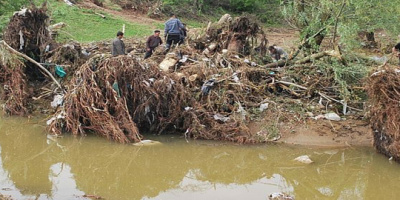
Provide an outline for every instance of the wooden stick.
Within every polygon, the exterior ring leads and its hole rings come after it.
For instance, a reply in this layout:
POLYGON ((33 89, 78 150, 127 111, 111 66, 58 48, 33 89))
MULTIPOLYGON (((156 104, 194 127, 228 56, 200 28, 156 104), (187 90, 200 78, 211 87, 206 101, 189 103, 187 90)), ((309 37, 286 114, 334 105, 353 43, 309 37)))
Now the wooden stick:
POLYGON ((95 12, 96 15, 98 15, 104 19, 106 18, 106 16, 102 14, 95 12))
POLYGON ((336 57, 340 59, 341 59, 341 57, 340 52, 333 50, 329 51, 325 51, 314 54, 311 55, 295 62, 295 64, 304 64, 311 61, 311 60, 318 59, 325 56, 329 56, 336 57))
POLYGON ((31 62, 37 66, 47 74, 57 85, 61 90, 65 93, 65 92, 61 85, 49 71, 40 64, 31 58, 26 55, 22 53, 17 51, 10 46, 3 40, 1 40, 0 43, 4 44, 4 46, 8 48, 12 52, 22 57, 31 62))

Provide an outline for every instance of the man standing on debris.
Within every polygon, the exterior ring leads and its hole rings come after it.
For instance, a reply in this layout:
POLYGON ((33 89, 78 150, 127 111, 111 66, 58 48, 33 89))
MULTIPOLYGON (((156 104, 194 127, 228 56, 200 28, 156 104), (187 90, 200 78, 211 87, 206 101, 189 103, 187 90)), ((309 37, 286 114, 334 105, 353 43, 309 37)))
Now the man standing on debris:
POLYGON ((181 30, 185 29, 181 21, 179 19, 178 20, 174 14, 171 14, 171 18, 165 23, 165 30, 164 30, 166 42, 166 51, 168 51, 172 44, 180 44, 180 40, 181 30))
POLYGON ((118 31, 117 34, 117 38, 115 38, 112 42, 112 56, 126 55, 125 52, 125 45, 123 41, 122 40, 124 33, 120 31, 118 31))
POLYGON ((159 38, 160 32, 160 30, 155 30, 154 33, 154 35, 152 35, 147 39, 146 44, 146 52, 144 58, 145 59, 146 59, 151 56, 155 48, 162 44, 163 43, 160 37, 159 38))
POLYGON ((398 43, 392 48, 392 52, 394 55, 395 56, 399 58, 399 64, 398 64, 400 67, 400 43, 398 43))
POLYGON ((286 60, 288 59, 288 55, 281 47, 275 46, 269 46, 268 48, 270 55, 272 58, 274 62, 281 60, 286 60))

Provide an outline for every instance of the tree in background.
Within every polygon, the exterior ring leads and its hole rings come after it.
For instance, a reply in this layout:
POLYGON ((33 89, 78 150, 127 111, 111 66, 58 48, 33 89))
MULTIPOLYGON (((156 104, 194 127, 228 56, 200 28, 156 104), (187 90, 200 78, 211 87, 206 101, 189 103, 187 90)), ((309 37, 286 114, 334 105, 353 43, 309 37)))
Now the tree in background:
POLYGON ((357 42, 358 33, 362 32, 366 32, 369 40, 373 40, 373 32, 378 29, 383 29, 387 31, 391 34, 398 34, 399 28, 398 24, 400 17, 400 0, 385 1, 357 0, 343 0, 339 1, 325 0, 281 0, 282 12, 287 23, 301 32, 302 47, 318 50, 322 42, 328 34, 332 38, 331 43, 333 44, 337 43, 337 37, 341 38, 341 44, 351 48, 358 47, 359 42, 357 42))

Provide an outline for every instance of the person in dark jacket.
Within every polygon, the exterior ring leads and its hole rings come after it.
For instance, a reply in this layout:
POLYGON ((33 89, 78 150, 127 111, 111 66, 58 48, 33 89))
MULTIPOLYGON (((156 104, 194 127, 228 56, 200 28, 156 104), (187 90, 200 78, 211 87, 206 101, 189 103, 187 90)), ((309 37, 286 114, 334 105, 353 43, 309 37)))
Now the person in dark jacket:
POLYGON ((123 41, 122 40, 123 36, 124 36, 123 32, 119 31, 117 33, 117 38, 115 38, 112 42, 112 52, 111 52, 113 56, 126 55, 125 52, 125 45, 123 41))
POLYGON ((181 30, 185 28, 184 27, 181 21, 179 19, 178 20, 174 14, 171 14, 171 18, 166 22, 165 23, 165 29, 164 31, 166 39, 166 51, 168 51, 173 44, 180 44, 180 40, 181 30))
POLYGON ((146 42, 146 52, 144 58, 145 59, 149 58, 152 54, 155 48, 162 44, 163 43, 160 37, 159 38, 160 32, 159 30, 155 30, 154 33, 154 35, 149 36, 146 42))

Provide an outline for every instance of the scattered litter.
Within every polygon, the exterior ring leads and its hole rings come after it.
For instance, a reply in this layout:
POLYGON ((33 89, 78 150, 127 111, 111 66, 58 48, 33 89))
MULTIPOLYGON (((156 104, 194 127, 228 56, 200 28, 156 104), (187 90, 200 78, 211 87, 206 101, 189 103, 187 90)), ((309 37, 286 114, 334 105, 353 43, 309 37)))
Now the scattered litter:
POLYGON ((185 107, 185 111, 193 110, 193 108, 191 107, 185 107))
POLYGON ((183 55, 182 59, 179 60, 179 62, 184 63, 188 60, 188 55, 183 55))
POLYGON ((340 121, 341 120, 340 116, 335 113, 331 112, 333 113, 328 113, 324 115, 325 118, 332 121, 340 121))
POLYGON ((64 71, 63 67, 59 65, 55 65, 55 73, 61 78, 62 78, 66 76, 66 72, 64 71))
POLYGON ((295 198, 287 194, 283 193, 273 193, 269 195, 268 198, 270 200, 295 200, 295 198))
POLYGON ((230 120, 230 118, 228 117, 226 117, 218 113, 217 114, 213 114, 215 115, 213 116, 215 120, 219 120, 223 122, 226 122, 230 120))
POLYGON ((28 10, 27 8, 24 8, 19 11, 13 13, 15 14, 12 15, 18 14, 20 16, 24 16, 25 18, 25 15, 28 10))
POLYGON ((239 81, 239 77, 238 77, 236 72, 235 73, 234 72, 232 76, 233 82, 234 80, 237 84, 239 81))
POLYGON ((20 39, 20 45, 19 49, 20 51, 23 50, 24 44, 24 40, 22 30, 19 31, 20 39))
POLYGON ((68 0, 64 0, 65 3, 70 6, 73 6, 74 4, 68 0))
POLYGON ((241 114, 242 121, 243 120, 247 119, 246 118, 247 113, 245 109, 243 107, 240 102, 237 102, 239 105, 238 111, 237 112, 241 114))
POLYGON ((49 125, 55 120, 58 119, 64 119, 65 117, 65 112, 62 112, 55 117, 53 117, 48 120, 47 120, 46 124, 49 125))
POLYGON ((203 95, 208 95, 211 89, 214 85, 215 81, 215 79, 210 79, 206 81, 203 85, 201 89, 203 95))
POLYGON ((313 163, 313 162, 309 157, 308 155, 302 155, 304 156, 300 156, 294 159, 294 160, 302 163, 307 164, 313 163))
POLYGON ((259 108, 260 112, 262 112, 267 109, 268 109, 269 103, 263 103, 265 104, 261 104, 259 108))
POLYGON ((133 144, 133 146, 148 146, 157 145, 161 144, 161 142, 152 140, 143 140, 139 142, 133 144))
POLYGON ((52 108, 56 108, 57 106, 62 105, 64 99, 64 95, 55 95, 53 101, 51 102, 51 106, 52 108))

